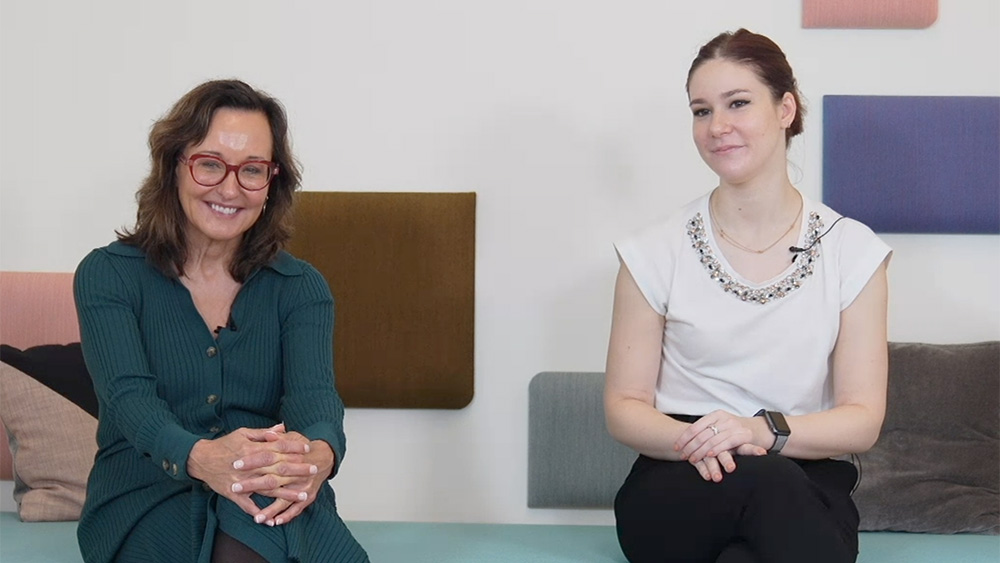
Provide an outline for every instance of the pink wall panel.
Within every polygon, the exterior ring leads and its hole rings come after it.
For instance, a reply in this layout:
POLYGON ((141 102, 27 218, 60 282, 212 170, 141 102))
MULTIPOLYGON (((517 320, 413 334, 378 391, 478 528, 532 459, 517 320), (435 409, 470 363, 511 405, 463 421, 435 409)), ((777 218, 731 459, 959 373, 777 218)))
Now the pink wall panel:
POLYGON ((73 273, 4 272, 0 272, 0 343, 23 349, 45 344, 64 344, 80 341, 80 336, 73 292, 73 273))
POLYGON ((936 21, 938 13, 938 0, 803 0, 802 27, 807 28, 856 28, 879 29, 920 29, 929 27, 936 21))

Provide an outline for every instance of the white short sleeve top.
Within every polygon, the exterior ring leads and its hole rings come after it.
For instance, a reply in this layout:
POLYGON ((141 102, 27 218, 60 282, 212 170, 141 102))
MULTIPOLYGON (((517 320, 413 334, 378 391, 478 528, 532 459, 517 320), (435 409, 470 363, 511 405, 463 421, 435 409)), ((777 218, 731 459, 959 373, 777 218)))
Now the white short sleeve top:
POLYGON ((651 307, 665 318, 660 369, 655 396, 655 407, 662 413, 700 415, 722 408, 741 416, 751 416, 762 408, 794 415, 816 412, 833 407, 830 359, 839 332, 840 313, 854 301, 891 249, 864 224, 841 216, 823 204, 802 197, 804 218, 796 246, 805 248, 781 275, 758 285, 741 278, 719 252, 708 209, 708 194, 690 203, 674 215, 615 245, 620 257, 651 307))

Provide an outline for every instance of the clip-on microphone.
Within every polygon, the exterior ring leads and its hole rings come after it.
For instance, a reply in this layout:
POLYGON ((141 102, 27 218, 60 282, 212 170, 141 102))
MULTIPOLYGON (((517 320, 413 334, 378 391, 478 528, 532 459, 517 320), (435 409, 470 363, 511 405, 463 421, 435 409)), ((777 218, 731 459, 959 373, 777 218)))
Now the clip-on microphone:
POLYGON ((847 216, 842 216, 837 219, 834 222, 829 228, 820 235, 808 246, 804 248, 796 246, 789 246, 789 252, 793 253, 792 262, 795 262, 800 253, 806 252, 813 248, 822 238, 828 234, 837 223, 847 216))

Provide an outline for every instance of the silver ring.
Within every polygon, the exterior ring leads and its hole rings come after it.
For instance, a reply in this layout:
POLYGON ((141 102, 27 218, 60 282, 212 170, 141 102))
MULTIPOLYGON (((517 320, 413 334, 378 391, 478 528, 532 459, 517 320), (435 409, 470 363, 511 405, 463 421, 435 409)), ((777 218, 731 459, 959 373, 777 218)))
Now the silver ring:
POLYGON ((719 431, 717 427, 714 425, 713 425, 709 427, 713 432, 714 435, 718 435, 719 431))

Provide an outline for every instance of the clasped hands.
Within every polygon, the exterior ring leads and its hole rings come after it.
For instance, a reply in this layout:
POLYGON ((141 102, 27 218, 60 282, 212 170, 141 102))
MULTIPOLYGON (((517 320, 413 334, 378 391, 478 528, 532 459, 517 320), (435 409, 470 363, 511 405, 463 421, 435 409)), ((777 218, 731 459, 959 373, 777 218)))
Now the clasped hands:
POLYGON ((235 503, 258 523, 270 526, 285 524, 297 516, 314 501, 321 487, 325 485, 335 463, 333 451, 325 441, 310 441, 299 432, 287 432, 282 423, 269 428, 263 429, 240 428, 218 439, 197 441, 189 456, 188 472, 191 476, 204 482, 214 491, 235 503), (275 498, 268 506, 260 509, 251 498, 252 493, 275 498))
POLYGON ((754 435, 751 425, 753 419, 739 417, 723 410, 716 410, 693 423, 683 432, 674 444, 674 451, 679 452, 681 460, 686 460, 694 466, 706 481, 721 482, 724 473, 731 473, 736 470, 735 456, 742 455, 759 456, 768 454, 766 449, 752 442, 754 435))

